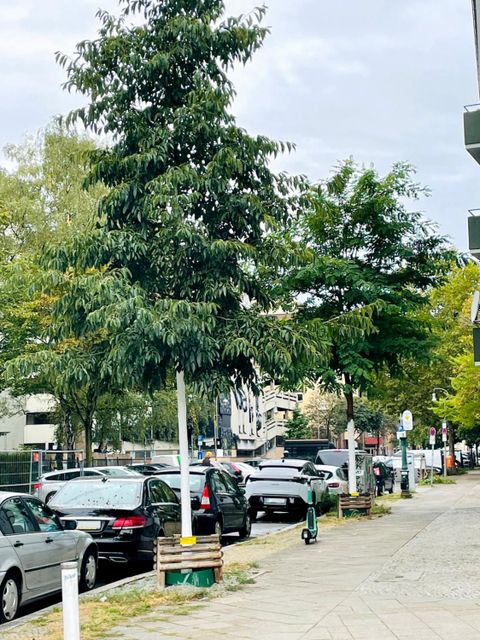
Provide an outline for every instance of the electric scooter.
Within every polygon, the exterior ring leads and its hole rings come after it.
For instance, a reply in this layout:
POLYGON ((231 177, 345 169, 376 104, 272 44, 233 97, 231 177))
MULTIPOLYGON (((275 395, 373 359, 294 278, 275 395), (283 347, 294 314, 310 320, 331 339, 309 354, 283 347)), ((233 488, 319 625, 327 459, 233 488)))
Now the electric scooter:
POLYGON ((302 530, 301 537, 307 545, 312 541, 316 542, 318 531, 317 519, 316 510, 315 506, 313 502, 313 491, 311 487, 311 483, 309 480, 308 485, 308 505, 307 509, 306 518, 305 528, 302 530))

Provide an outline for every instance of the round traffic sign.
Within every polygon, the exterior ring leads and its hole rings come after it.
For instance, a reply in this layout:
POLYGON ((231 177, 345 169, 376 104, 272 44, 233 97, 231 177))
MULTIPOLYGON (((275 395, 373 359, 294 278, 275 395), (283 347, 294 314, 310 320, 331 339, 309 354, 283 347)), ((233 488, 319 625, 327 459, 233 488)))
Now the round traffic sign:
POLYGON ((407 410, 402 413, 402 424, 405 430, 409 430, 413 429, 413 417, 411 411, 407 410))

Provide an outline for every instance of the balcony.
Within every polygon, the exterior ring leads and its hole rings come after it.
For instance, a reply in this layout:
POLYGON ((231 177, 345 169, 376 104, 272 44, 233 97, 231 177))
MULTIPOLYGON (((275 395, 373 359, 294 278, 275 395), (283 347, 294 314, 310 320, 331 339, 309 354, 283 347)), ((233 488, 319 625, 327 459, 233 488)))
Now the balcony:
POLYGON ((468 229, 469 251, 472 256, 480 260, 480 211, 477 209, 469 212, 471 214, 468 218, 468 229))
POLYGON ((476 162, 480 164, 480 104, 475 104, 465 106, 464 119, 464 136, 466 149, 475 160, 476 162))

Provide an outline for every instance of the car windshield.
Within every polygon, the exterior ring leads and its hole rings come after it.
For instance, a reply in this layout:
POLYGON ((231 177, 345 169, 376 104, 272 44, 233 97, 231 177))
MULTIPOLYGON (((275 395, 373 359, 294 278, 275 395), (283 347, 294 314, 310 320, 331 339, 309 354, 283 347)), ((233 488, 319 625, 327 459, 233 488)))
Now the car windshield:
MULTIPOLYGON (((202 492, 205 484, 205 475, 196 473, 189 474, 190 487, 190 491, 195 493, 202 492)), ((161 478, 168 485, 175 490, 180 490, 181 480, 180 473, 170 473, 168 474, 162 474, 156 477, 161 478)))
POLYGON ((67 483, 55 495, 49 503, 49 506, 56 508, 107 508, 130 509, 141 505, 142 497, 143 482, 136 482, 84 481, 78 480, 78 481, 67 483))

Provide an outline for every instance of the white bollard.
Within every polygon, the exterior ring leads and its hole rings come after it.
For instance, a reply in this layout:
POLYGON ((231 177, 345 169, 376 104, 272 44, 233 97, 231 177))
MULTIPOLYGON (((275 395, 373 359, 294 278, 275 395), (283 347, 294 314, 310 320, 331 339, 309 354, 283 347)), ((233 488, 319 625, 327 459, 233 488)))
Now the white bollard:
POLYGON ((63 619, 64 627, 64 640, 80 640, 79 602, 78 583, 78 567, 77 562, 66 562, 61 564, 62 590, 63 619))

